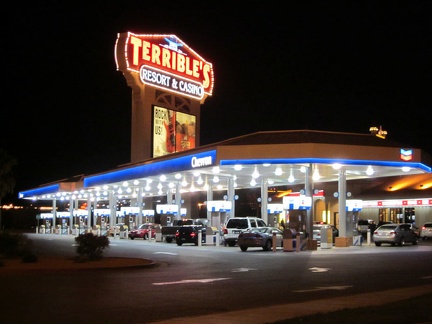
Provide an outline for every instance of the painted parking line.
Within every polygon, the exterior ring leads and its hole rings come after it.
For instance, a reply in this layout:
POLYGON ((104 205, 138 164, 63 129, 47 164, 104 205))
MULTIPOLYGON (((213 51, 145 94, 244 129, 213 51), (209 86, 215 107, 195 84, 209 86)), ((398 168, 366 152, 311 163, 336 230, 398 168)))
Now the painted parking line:
POLYGON ((250 268, 235 268, 237 269, 233 269, 232 272, 245 272, 257 270, 258 269, 250 268))
POLYGON ((313 292, 327 290, 343 290, 353 287, 351 286, 330 286, 326 287, 317 287, 310 289, 300 290, 296 290, 292 292, 313 292))
POLYGON ((313 267, 308 269, 312 272, 326 272, 330 270, 330 268, 325 268, 313 267))
POLYGON ((169 285, 180 284, 199 283, 210 283, 215 281, 226 280, 231 279, 229 278, 212 278, 208 279, 194 279, 184 280, 169 282, 152 283, 152 285, 169 285))

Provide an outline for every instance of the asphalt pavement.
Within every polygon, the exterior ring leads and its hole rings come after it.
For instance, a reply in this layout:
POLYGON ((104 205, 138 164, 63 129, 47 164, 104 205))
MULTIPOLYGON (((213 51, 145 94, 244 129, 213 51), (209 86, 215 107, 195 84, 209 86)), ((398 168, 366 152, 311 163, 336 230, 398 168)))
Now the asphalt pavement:
MULTIPOLYGON (((266 307, 210 314, 196 317, 187 317, 173 318, 166 320, 152 323, 160 323, 211 323, 225 324, 233 323, 247 323, 254 324, 271 323, 321 313, 327 313, 345 309, 352 309, 373 306, 377 306, 404 300, 415 297, 432 293, 432 284, 420 286, 367 293, 324 299, 315 300, 304 302, 275 305, 266 307)), ((319 247, 315 250, 309 251, 302 251, 284 252, 288 253, 334 254, 342 254, 346 253, 353 254, 361 253, 374 254, 378 254, 386 250, 376 246, 372 243, 366 243, 360 246, 323 248, 319 247)), ((116 258, 122 261, 116 265, 111 264, 107 267, 115 267, 142 266, 142 264, 137 265, 134 259, 130 258, 130 265, 127 261, 128 258, 116 258)), ((212 246, 216 249, 227 248, 223 246, 212 246)), ((69 261, 70 267, 76 267, 75 263, 69 261)), ((160 242, 150 243, 153 244, 167 244, 160 242)), ((427 248, 432 248, 432 245, 427 244, 427 248)), ((96 266, 95 262, 92 266, 96 266)))
POLYGON ((257 324, 270 323, 321 313, 327 313, 345 309, 349 309, 360 308, 370 306, 377 306, 389 303, 405 300, 410 298, 428 294, 432 291, 432 285, 423 285, 425 286, 387 290, 373 293, 369 293, 317 300, 307 302, 278 305, 268 307, 258 308, 193 317, 181 318, 174 318, 164 321, 152 322, 161 324, 170 323, 182 323, 199 324, 203 323, 214 324, 235 324, 240 323, 257 324))
MULTIPOLYGON (((186 317, 172 318, 168 320, 153 322, 158 324, 179 323, 202 324, 200 323, 217 324, 234 324, 241 323, 256 324, 271 323, 321 313, 328 313, 340 310, 351 309, 373 306, 378 306, 404 300, 411 298, 432 293, 432 284, 399 289, 386 290, 370 293, 366 293, 318 300, 314 300, 307 302, 284 304, 266 307, 212 314, 194 317, 186 317)), ((385 250, 381 248, 377 247, 372 243, 365 243, 360 246, 323 248, 319 247, 313 251, 307 251, 307 253, 320 254, 361 253, 366 253, 377 254, 385 250)), ((302 252, 286 252, 289 253, 304 253, 302 252)))

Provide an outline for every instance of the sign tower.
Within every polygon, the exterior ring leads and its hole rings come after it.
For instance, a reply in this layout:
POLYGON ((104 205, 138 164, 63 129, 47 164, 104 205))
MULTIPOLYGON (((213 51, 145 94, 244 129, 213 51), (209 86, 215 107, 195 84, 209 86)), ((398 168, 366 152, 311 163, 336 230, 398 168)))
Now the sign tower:
POLYGON ((118 34, 115 49, 115 58, 117 69, 122 72, 126 79, 128 86, 132 89, 131 140, 131 163, 137 162, 193 148, 200 146, 200 107, 208 96, 212 95, 214 84, 214 74, 212 64, 206 61, 195 52, 175 35, 139 35, 128 32, 118 34))

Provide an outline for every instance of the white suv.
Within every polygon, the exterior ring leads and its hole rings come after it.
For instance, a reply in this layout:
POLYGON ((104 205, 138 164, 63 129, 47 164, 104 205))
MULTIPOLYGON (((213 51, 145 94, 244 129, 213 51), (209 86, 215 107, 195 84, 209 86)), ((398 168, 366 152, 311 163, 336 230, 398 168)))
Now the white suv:
POLYGON ((228 219, 224 227, 223 232, 224 239, 225 245, 231 246, 235 246, 239 234, 244 231, 251 228, 262 227, 267 227, 266 223, 261 219, 256 217, 235 217, 228 219))

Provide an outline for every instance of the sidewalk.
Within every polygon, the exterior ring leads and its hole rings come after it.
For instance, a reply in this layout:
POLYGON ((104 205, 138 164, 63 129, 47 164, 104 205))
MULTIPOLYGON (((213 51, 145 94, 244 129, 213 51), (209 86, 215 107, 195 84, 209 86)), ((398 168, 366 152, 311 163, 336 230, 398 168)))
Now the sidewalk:
POLYGON ((432 293, 432 284, 422 286, 369 293, 325 299, 311 301, 307 302, 287 304, 260 308, 207 315, 194 317, 180 318, 174 318, 164 321, 153 322, 153 324, 183 323, 198 324, 204 323, 213 324, 234 324, 241 323, 256 324, 271 323, 319 313, 327 313, 345 309, 351 309, 372 306, 378 306, 411 298, 432 293))

